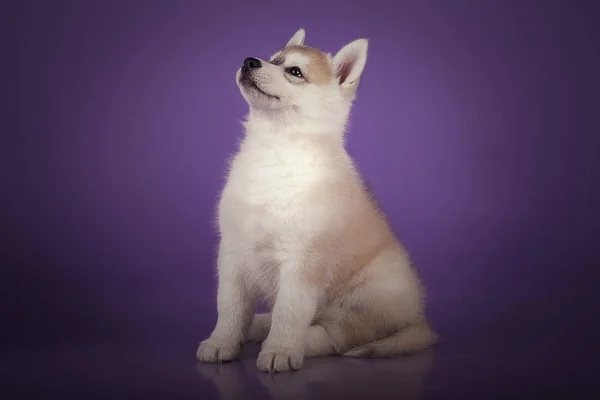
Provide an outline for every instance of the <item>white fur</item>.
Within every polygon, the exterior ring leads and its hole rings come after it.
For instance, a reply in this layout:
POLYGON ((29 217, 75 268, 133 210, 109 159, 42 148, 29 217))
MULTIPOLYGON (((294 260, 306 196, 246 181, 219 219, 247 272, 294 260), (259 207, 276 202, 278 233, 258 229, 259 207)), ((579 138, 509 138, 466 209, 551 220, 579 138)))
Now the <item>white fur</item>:
MULTIPOLYGON (((419 283, 402 248, 395 240, 384 219, 366 192, 343 143, 345 125, 366 60, 367 42, 362 39, 345 46, 337 55, 327 57, 333 72, 342 64, 349 66, 340 74, 332 74, 331 82, 319 85, 303 84, 283 74, 289 64, 307 67, 311 60, 306 54, 289 54, 283 65, 264 64, 254 77, 264 91, 279 97, 274 99, 239 85, 250 107, 245 137, 232 163, 219 205, 218 219, 221 236, 218 259, 218 321, 212 334, 198 349, 198 360, 205 362, 229 360, 239 355, 242 343, 249 341, 264 341, 256 364, 262 371, 284 371, 301 368, 304 357, 329 354, 364 355, 366 347, 389 335, 384 330, 413 326, 411 335, 419 340, 405 343, 402 349, 393 347, 400 342, 390 338, 385 344, 386 354, 426 346, 431 340, 422 316, 422 294, 419 283), (264 300, 273 309, 271 314, 254 315, 257 300, 264 300), (346 328, 362 318, 372 318, 375 323, 357 327, 358 333, 350 333, 346 328), (364 257, 366 265, 357 264, 356 258, 364 257), (351 276, 350 269, 355 267, 357 272, 351 276), (363 313, 361 307, 374 310, 363 313)), ((304 30, 300 30, 288 41, 288 46, 298 46, 304 42, 304 30)))

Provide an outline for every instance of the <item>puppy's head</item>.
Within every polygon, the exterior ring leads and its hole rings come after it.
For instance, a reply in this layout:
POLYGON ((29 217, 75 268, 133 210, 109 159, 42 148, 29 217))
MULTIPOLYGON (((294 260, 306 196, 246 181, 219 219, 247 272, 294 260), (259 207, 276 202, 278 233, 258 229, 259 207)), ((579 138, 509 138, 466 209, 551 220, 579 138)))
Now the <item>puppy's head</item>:
POLYGON ((257 58, 247 58, 237 73, 236 80, 241 92, 251 109, 272 110, 292 110, 308 118, 321 116, 338 108, 336 105, 340 103, 350 104, 355 97, 359 82, 366 62, 368 43, 366 39, 359 39, 343 47, 334 57, 315 48, 304 45, 305 31, 301 28, 288 42, 284 49, 274 54, 268 61, 257 58))

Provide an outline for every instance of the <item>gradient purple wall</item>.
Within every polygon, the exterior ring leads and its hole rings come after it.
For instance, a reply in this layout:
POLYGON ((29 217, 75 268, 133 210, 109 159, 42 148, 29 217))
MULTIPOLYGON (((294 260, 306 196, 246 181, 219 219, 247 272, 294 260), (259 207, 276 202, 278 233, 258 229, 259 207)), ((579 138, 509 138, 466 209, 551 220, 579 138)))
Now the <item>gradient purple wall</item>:
MULTIPOLYGON (((2 237, 4 298, 12 324, 4 330, 5 344, 33 346, 72 342, 96 336, 107 340, 128 337, 158 341, 165 331, 191 344, 209 334, 216 317, 213 267, 216 239, 212 221, 227 158, 235 149, 246 107, 234 81, 234 73, 246 56, 267 57, 282 46, 299 27, 307 28, 307 44, 332 52, 359 36, 370 38, 370 53, 351 121, 348 146, 429 286, 430 317, 447 343, 460 340, 472 329, 493 342, 498 336, 543 351, 556 347, 576 324, 589 321, 598 304, 594 280, 600 254, 597 242, 599 191, 599 46, 593 2, 541 1, 313 1, 294 2, 240 1, 37 1, 3 2, 3 95, 2 237), (546 331, 543 336, 530 341, 517 326, 546 331)), ((582 344, 592 332, 581 332, 582 344)))

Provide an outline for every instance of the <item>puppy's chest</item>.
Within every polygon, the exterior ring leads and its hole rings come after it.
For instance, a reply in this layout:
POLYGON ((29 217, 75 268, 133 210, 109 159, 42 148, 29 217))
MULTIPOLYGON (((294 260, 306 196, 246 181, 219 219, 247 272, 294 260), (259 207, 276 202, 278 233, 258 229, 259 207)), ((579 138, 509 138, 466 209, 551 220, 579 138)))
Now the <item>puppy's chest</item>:
POLYGON ((312 152, 300 149, 273 148, 266 150, 239 154, 233 162, 227 184, 223 194, 223 202, 226 207, 234 207, 238 212, 228 211, 237 214, 237 218, 260 218, 266 223, 280 219, 287 219, 297 214, 307 206, 307 199, 330 174, 322 161, 312 152))

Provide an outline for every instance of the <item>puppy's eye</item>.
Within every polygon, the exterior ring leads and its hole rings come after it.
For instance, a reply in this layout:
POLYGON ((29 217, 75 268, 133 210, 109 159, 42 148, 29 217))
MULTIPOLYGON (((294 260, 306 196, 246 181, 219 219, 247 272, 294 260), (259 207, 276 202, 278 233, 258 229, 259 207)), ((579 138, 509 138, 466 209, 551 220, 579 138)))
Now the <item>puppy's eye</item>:
POLYGON ((301 71, 298 67, 291 67, 286 70, 286 72, 290 74, 299 78, 302 78, 303 76, 302 72, 301 71))

